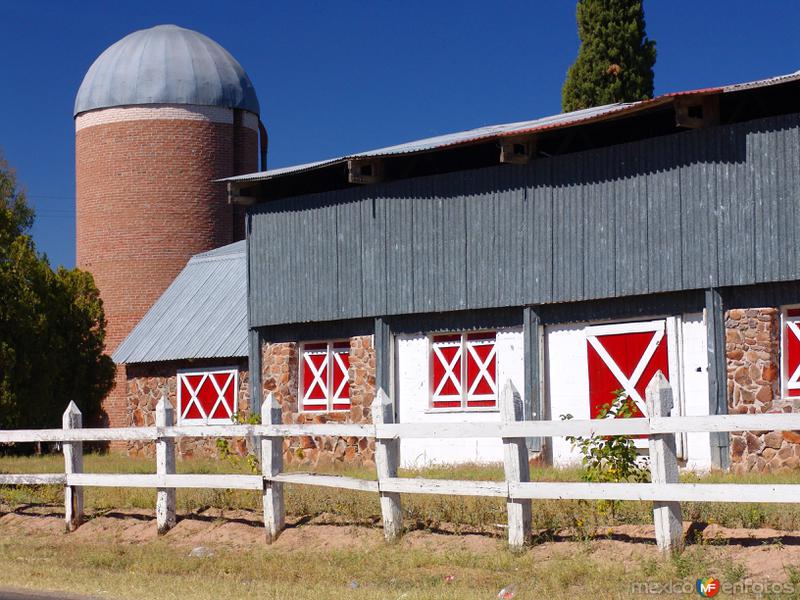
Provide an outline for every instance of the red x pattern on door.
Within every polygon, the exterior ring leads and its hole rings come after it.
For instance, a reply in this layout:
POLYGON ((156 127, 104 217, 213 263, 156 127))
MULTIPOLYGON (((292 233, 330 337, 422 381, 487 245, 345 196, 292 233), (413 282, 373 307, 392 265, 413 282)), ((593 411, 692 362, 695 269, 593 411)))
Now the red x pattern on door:
POLYGON ((178 374, 178 409, 180 422, 198 422, 215 424, 232 422, 236 409, 238 381, 238 371, 234 369, 222 369, 202 372, 183 372, 178 374))
POLYGON ((787 310, 784 328, 784 338, 785 392, 786 396, 791 396, 795 397, 800 396, 800 309, 796 308, 787 310))
POLYGON ((349 350, 349 342, 342 342, 306 344, 303 348, 302 359, 302 402, 303 410, 310 411, 345 410, 350 409, 349 350))
POLYGON ((468 408, 495 407, 497 403, 495 332, 491 332, 478 333, 437 335, 431 339, 431 404, 433 408, 468 408))
POLYGON ((643 416, 647 414, 645 402, 645 390, 654 375, 660 370, 669 380, 669 368, 667 342, 664 320, 648 322, 626 323, 593 327, 587 329, 587 356, 588 362, 590 414, 591 418, 597 418, 604 406, 613 400, 615 392, 621 389, 635 405, 634 416, 643 416))

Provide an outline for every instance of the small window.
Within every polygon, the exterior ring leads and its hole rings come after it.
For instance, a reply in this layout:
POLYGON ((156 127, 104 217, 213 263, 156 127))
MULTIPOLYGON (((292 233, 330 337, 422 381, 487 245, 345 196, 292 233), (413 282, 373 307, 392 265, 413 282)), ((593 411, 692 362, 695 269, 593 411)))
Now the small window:
POLYGON ((783 316, 782 347, 783 361, 783 396, 788 397, 800 397, 800 306, 784 309, 783 316))
POLYGON ((304 344, 301 349, 300 372, 300 396, 302 411, 337 411, 350 409, 349 341, 341 341, 312 343, 304 344))
POLYGON ((238 370, 234 368, 216 368, 201 370, 182 370, 177 373, 177 402, 178 424, 232 424, 237 411, 238 399, 238 370))
POLYGON ((438 335, 430 337, 431 405, 433 409, 467 410, 472 409, 497 409, 497 387, 496 332, 479 332, 438 335))

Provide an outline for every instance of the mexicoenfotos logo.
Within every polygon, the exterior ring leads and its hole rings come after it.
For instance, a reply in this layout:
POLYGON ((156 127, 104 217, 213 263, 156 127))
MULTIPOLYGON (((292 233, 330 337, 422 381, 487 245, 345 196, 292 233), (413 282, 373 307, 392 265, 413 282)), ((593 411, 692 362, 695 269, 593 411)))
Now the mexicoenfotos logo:
POLYGON ((710 577, 697 579, 696 584, 696 590, 699 595, 703 597, 710 598, 716 596, 719 592, 721 588, 720 582, 717 578, 710 577))

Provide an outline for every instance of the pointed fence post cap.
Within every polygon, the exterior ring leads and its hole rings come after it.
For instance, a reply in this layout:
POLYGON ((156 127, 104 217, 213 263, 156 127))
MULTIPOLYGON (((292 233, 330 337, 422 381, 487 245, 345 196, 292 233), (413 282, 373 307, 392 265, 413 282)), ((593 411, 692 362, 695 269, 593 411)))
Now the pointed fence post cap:
POLYGON ((379 388, 371 405, 371 410, 373 423, 378 424, 392 423, 394 420, 391 400, 382 388, 379 388))
POLYGON ((646 403, 649 415, 647 416, 656 417, 666 417, 670 415, 674 403, 671 385, 660 369, 653 377, 647 386, 645 393, 646 403))
POLYGON ((265 396, 264 400, 261 406, 261 419, 262 425, 274 425, 281 424, 282 420, 282 406, 277 400, 273 392, 268 392, 265 396))
POLYGON ((155 423, 157 427, 168 427, 174 425, 174 410, 168 398, 166 393, 163 393, 155 409, 155 423))
POLYGON ((509 422, 520 421, 524 420, 524 408, 521 396, 511 380, 507 379, 503 387, 500 397, 500 411, 504 421, 509 422))
POLYGON ((166 393, 163 393, 161 397, 156 406, 156 411, 164 411, 174 409, 170 402, 166 393))
POLYGON ((72 428, 77 426, 81 426, 82 418, 82 413, 74 401, 70 401, 62 417, 62 426, 65 428, 72 428))

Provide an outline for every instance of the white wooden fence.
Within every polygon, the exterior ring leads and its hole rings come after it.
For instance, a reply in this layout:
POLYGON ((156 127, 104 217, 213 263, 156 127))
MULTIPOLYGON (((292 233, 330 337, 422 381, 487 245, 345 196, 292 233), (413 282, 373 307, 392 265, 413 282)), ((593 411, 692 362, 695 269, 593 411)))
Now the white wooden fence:
POLYGON ((281 410, 270 393, 261 408, 262 425, 196 426, 173 426, 174 413, 165 396, 156 406, 156 427, 82 429, 80 410, 71 402, 63 417, 63 429, 0 431, 0 442, 63 442, 65 465, 64 474, 0 474, 0 485, 47 484, 65 485, 65 518, 68 532, 79 526, 83 516, 83 488, 96 486, 157 488, 157 532, 166 533, 175 523, 175 488, 217 488, 261 490, 267 543, 275 540, 285 526, 284 484, 305 484, 379 493, 386 540, 395 540, 402 532, 401 494, 408 493, 498 497, 507 499, 509 546, 520 549, 530 538, 532 500, 551 499, 625 500, 652 501, 657 545, 664 551, 677 551, 683 544, 680 501, 800 503, 800 484, 679 484, 675 446, 675 433, 760 430, 800 430, 800 414, 725 415, 713 416, 668 416, 672 407, 672 390, 660 371, 647 388, 646 398, 649 417, 634 419, 524 421, 521 398, 509 380, 500 395, 501 421, 493 423, 394 423, 392 401, 381 391, 372 404, 373 424, 281 424, 281 410), (525 437, 585 436, 598 435, 649 435, 651 483, 530 482, 525 437), (505 481, 462 481, 398 477, 400 438, 503 438, 505 481), (377 481, 340 476, 282 472, 282 452, 284 436, 368 436, 376 439, 375 457, 377 481), (183 436, 207 438, 245 436, 260 440, 262 475, 175 474, 175 439, 183 436), (114 441, 149 440, 156 441, 156 474, 91 474, 83 472, 82 441, 114 441))

